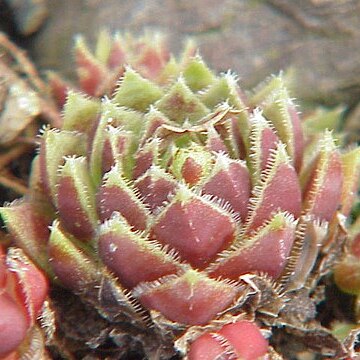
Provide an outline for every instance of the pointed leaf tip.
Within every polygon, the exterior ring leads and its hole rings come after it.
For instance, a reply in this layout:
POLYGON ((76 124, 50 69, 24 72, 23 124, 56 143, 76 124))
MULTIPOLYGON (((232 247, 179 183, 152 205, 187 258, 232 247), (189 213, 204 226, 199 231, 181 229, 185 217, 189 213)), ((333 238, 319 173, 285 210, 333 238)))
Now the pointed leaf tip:
POLYGON ((209 110, 196 96, 185 83, 184 78, 179 78, 177 82, 175 82, 167 93, 155 104, 157 108, 167 116, 171 120, 182 125, 187 118, 191 123, 194 123, 208 114, 209 110))
POLYGON ((99 189, 96 195, 96 201, 100 219, 102 222, 110 218, 115 211, 121 213, 121 214, 135 230, 146 230, 149 215, 145 206, 135 194, 134 188, 130 184, 130 182, 125 180, 122 176, 118 166, 115 166, 105 175, 103 184, 99 189))
POLYGON ((163 93, 160 87, 148 80, 144 78, 136 72, 130 68, 127 68, 118 88, 115 93, 113 100, 116 104, 144 112, 148 109, 148 107, 162 97, 163 93))
POLYGON ((87 133, 92 128, 95 121, 98 113, 100 109, 100 102, 96 100, 88 98, 80 93, 72 91, 68 91, 67 97, 63 112, 63 123, 62 130, 77 131, 87 133))
POLYGON ((77 36, 75 40, 75 58, 77 66, 77 72, 80 84, 82 89, 88 94, 92 96, 96 95, 97 91, 103 80, 105 78, 106 70, 104 66, 89 50, 84 40, 81 36, 77 36))

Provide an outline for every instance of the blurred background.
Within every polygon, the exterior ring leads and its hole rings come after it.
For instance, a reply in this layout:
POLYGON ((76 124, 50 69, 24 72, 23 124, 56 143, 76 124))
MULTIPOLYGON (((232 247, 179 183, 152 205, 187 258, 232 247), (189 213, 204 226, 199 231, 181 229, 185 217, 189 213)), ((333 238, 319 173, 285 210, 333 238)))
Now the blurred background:
POLYGON ((218 71, 234 70, 240 76, 240 85, 247 90, 270 74, 290 69, 293 76, 293 95, 305 102, 330 105, 345 104, 349 110, 355 109, 360 97, 360 0, 354 0, 191 0, 105 0, 1 0, 1 28, 10 34, 13 40, 28 50, 31 57, 41 70, 50 69, 60 70, 66 77, 72 77, 73 60, 71 54, 73 34, 82 33, 92 41, 103 28, 138 34, 148 30, 161 32, 167 35, 169 46, 175 54, 179 52, 185 38, 191 37, 198 43, 202 56, 218 71))

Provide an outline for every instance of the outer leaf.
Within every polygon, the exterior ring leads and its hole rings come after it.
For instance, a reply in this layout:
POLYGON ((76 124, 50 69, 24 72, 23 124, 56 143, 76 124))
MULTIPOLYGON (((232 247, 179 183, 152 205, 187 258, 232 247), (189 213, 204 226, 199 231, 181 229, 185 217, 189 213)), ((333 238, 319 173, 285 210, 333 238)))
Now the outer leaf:
POLYGON ((65 228, 76 237, 83 240, 90 240, 95 233, 98 221, 96 210, 94 187, 89 176, 88 170, 88 166, 84 157, 78 158, 67 158, 64 165, 61 169, 60 177, 58 183, 57 192, 58 208, 60 217, 65 228))
POLYGON ((33 325, 39 314, 48 293, 48 284, 47 279, 43 273, 31 263, 22 250, 15 248, 9 248, 6 260, 9 273, 7 286, 10 291, 14 291, 13 298, 18 300, 19 304, 23 305, 28 319, 29 323, 33 325), (9 284, 11 281, 11 276, 13 276, 13 284, 9 284))
POLYGON ((49 259, 50 264, 56 276, 64 286, 77 292, 81 291, 87 284, 93 284, 100 275, 94 262, 83 250, 75 245, 77 241, 70 235, 65 233, 61 227, 59 221, 56 220, 51 227, 51 232, 48 245, 49 259))
POLYGON ((133 232, 128 223, 116 212, 111 219, 107 221, 100 227, 99 240, 99 254, 103 261, 117 276, 125 287, 131 288, 144 281, 153 281, 163 276, 176 273, 180 270, 180 264, 173 253, 168 253, 157 243, 138 233, 133 232))
POLYGON ((360 148, 356 148, 342 155, 341 160, 342 160, 343 178, 343 184, 341 196, 341 212, 346 216, 348 216, 350 212, 355 198, 357 193, 357 189, 359 184, 360 172, 360 148))
POLYGON ((293 162, 294 166, 297 171, 301 169, 304 144, 304 140, 299 117, 297 113, 294 105, 285 88, 281 88, 277 93, 262 105, 264 116, 273 123, 282 142, 287 145, 287 150, 293 162))
POLYGON ((104 100, 102 107, 102 114, 97 127, 92 144, 90 159, 90 169, 93 182, 97 185, 101 183, 102 171, 102 162, 104 158, 104 148, 107 138, 105 130, 107 127, 112 126, 116 128, 121 128, 121 130, 132 131, 131 142, 128 142, 126 152, 128 156, 127 161, 129 169, 124 169, 129 173, 133 166, 133 161, 131 157, 136 149, 140 136, 142 125, 142 116, 140 113, 120 107, 108 100, 104 100))
POLYGON ((156 137, 151 139, 146 143, 138 150, 136 155, 135 162, 132 174, 132 178, 136 179, 144 173, 153 165, 157 165, 159 157, 159 152, 160 140, 156 137))
POLYGON ((27 320, 22 308, 6 293, 0 291, 0 357, 3 358, 10 354, 12 352, 16 350, 21 343, 25 338, 27 332, 28 326, 27 320))
POLYGON ((52 129, 45 129, 41 139, 40 156, 39 158, 40 174, 42 184, 46 193, 51 196, 53 202, 56 204, 56 185, 58 181, 58 170, 60 166, 64 164, 64 157, 71 155, 85 155, 86 149, 86 143, 84 135, 74 132, 52 129))
POLYGON ((325 135, 320 144, 320 152, 311 170, 309 179, 305 187, 304 194, 303 209, 304 213, 313 214, 317 219, 330 221, 334 215, 338 207, 340 202, 343 180, 343 171, 339 152, 336 149, 334 142, 330 133, 328 131, 325 135))
POLYGON ((245 360, 254 360, 262 358, 262 356, 266 355, 268 348, 268 342, 265 340, 256 324, 243 320, 223 326, 218 332, 209 332, 199 337, 191 344, 188 356, 188 360, 209 360, 220 359, 229 360, 235 358, 245 360))
POLYGON ((49 231, 48 226, 51 224, 52 218, 51 212, 44 212, 29 202, 23 201, 24 202, 19 202, 7 207, 0 208, 0 212, 3 219, 16 244, 20 247, 43 269, 48 270, 46 246, 49 235, 49 231))
POLYGON ((185 324, 206 324, 234 301, 237 294, 236 286, 226 282, 214 280, 199 272, 192 270, 188 270, 181 277, 169 276, 162 281, 138 286, 134 291, 135 296, 139 297, 142 304, 151 309, 158 310, 170 320, 185 324))
POLYGON ((211 265, 207 271, 211 276, 216 277, 220 276, 226 278, 237 280, 239 276, 247 273, 258 272, 266 273, 273 278, 278 278, 285 266, 293 244, 295 237, 296 222, 292 216, 288 214, 281 212, 277 214, 254 234, 251 237, 240 240, 238 244, 234 244, 230 249, 223 252, 215 263, 211 265))

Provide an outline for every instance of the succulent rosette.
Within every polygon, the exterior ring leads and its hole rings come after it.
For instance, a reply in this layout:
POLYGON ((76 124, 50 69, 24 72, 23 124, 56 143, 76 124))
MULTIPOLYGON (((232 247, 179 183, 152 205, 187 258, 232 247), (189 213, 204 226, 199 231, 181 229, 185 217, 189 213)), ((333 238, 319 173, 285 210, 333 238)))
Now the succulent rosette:
MULTIPOLYGON (((165 350, 158 343, 176 341, 176 348, 191 360, 225 358, 259 359, 277 355, 259 330, 286 325, 315 334, 331 337, 315 320, 314 301, 309 298, 320 278, 329 271, 343 239, 343 215, 348 216, 359 174, 359 149, 341 153, 329 130, 312 139, 303 135, 301 119, 280 77, 273 77, 248 94, 241 91, 235 76, 230 72, 218 75, 210 70, 200 57, 188 49, 179 62, 147 45, 135 47, 132 54, 140 54, 132 67, 125 65, 118 42, 103 41, 94 57, 84 46, 76 49, 81 87, 90 95, 109 94, 100 99, 69 90, 63 112, 62 129, 43 129, 38 157, 34 162, 30 196, 22 201, 1 209, 2 216, 16 243, 57 282, 94 307, 112 324, 127 323, 127 327, 146 328, 157 340, 150 345, 143 340, 144 353, 166 357, 165 350), (112 79, 115 73, 122 73, 113 93, 112 79), (296 307, 298 300, 310 305, 300 310, 296 307), (313 325, 312 331, 304 327, 305 320, 313 325)), ((60 100, 65 92, 59 79, 52 79, 60 100)), ((339 344, 334 356, 345 353, 339 344)))

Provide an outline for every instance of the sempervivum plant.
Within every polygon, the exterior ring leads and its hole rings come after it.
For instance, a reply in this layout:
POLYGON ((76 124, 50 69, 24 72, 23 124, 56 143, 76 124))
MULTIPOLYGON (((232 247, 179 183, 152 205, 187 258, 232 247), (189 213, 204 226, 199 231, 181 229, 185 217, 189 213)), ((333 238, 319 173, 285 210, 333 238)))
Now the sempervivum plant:
POLYGON ((27 359, 48 359, 45 349, 45 340, 42 333, 36 324, 37 318, 40 314, 47 295, 48 287, 46 278, 42 272, 32 264, 20 249, 10 248, 6 254, 2 246, 0 246, 0 352, 0 358, 8 360, 27 359))
MULTIPOLYGON (((316 321, 316 303, 323 300, 318 283, 330 270, 345 237, 344 220, 350 209, 359 171, 359 151, 340 153, 330 131, 306 139, 298 113, 280 77, 272 77, 247 96, 239 89, 235 75, 228 73, 216 76, 199 57, 188 55, 178 62, 165 56, 155 72, 149 73, 135 61, 134 68, 120 64, 123 73, 113 94, 99 99, 69 91, 63 113, 62 129, 45 129, 41 137, 39 156, 34 160, 30 195, 22 201, 1 209, 2 216, 17 245, 45 270, 57 285, 65 287, 76 295, 73 301, 83 304, 77 315, 58 298, 54 301, 55 312, 62 313, 58 328, 60 351, 69 357, 102 351, 115 358, 134 351, 153 359, 170 358, 176 351, 192 360, 280 358, 279 351, 289 358, 304 348, 325 356, 339 358, 347 355, 347 349, 316 321), (93 323, 85 331, 81 324, 91 319, 93 323)), ((93 70, 95 65, 108 70, 116 47, 107 41, 95 57, 83 47, 78 55, 80 84, 90 95, 103 94, 88 85, 102 83, 113 76, 93 70)), ((146 51, 146 70, 159 63, 158 51, 146 51)), ((134 50, 131 54, 142 54, 145 45, 134 50)), ((63 90, 57 81, 59 95, 63 90)))

